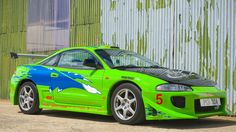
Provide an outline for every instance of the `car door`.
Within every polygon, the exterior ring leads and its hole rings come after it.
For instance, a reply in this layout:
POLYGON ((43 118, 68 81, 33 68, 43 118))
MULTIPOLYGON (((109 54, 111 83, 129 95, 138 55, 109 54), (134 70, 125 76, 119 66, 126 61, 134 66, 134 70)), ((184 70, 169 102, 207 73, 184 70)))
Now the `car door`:
POLYGON ((101 103, 103 94, 102 90, 104 69, 102 68, 101 64, 98 60, 93 54, 86 50, 69 50, 71 51, 66 51, 62 53, 57 65, 58 66, 54 68, 54 72, 51 73, 51 81, 53 89, 53 94, 55 102, 58 103, 77 105, 96 106, 101 106, 101 103), (98 68, 90 67, 83 65, 85 60, 94 60, 99 67, 98 68))

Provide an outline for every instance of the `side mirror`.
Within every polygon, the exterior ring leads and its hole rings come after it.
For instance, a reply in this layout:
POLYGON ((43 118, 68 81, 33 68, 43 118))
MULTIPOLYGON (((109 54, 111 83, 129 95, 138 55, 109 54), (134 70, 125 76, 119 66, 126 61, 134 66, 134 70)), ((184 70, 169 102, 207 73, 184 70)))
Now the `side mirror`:
POLYGON ((97 69, 98 68, 96 63, 95 60, 91 59, 85 59, 83 63, 84 66, 96 68, 97 69))

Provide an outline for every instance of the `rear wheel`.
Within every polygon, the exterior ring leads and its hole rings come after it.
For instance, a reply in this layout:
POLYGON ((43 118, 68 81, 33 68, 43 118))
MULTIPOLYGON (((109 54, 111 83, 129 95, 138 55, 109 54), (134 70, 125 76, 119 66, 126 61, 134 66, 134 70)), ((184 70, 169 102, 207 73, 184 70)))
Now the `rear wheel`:
POLYGON ((31 82, 26 82, 22 84, 19 89, 18 94, 18 104, 21 111, 26 114, 36 114, 41 112, 41 109, 39 109, 39 103, 38 92, 35 85, 31 82))
POLYGON ((137 124, 143 122, 145 119, 145 115, 143 101, 141 97, 141 93, 137 86, 134 85, 129 83, 126 83, 122 84, 116 88, 112 95, 111 101, 111 105, 112 113, 113 117, 119 122, 125 124, 137 124))

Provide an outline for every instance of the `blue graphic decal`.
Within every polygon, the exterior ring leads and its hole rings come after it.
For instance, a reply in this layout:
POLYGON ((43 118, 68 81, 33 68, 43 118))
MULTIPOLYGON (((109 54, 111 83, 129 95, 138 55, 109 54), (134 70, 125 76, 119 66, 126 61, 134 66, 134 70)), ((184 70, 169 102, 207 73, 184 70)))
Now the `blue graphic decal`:
POLYGON ((29 69, 28 72, 24 73, 19 76, 14 76, 17 78, 27 75, 27 79, 28 78, 32 80, 38 85, 43 85, 51 87, 49 88, 50 92, 57 88, 58 88, 58 92, 60 92, 68 88, 76 88, 85 90, 91 93, 98 94, 102 94, 94 88, 89 85, 79 82, 81 80, 89 82, 92 82, 88 80, 81 75, 75 73, 67 72, 60 72, 52 68, 48 68, 41 66, 24 66, 29 69), (52 76, 52 74, 56 75, 57 76, 52 76))
POLYGON ((84 77, 78 74, 73 73, 69 72, 61 72, 64 74, 74 79, 84 79, 84 77))

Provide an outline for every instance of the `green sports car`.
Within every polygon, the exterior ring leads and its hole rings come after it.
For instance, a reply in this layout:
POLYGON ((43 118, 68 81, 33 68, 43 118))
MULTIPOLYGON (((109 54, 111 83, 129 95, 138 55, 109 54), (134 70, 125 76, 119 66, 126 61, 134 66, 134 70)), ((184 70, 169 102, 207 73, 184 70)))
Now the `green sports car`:
POLYGON ((220 90, 215 87, 216 84, 212 81, 204 78, 193 72, 177 70, 172 70, 161 66, 142 56, 130 51, 119 49, 118 47, 104 46, 96 47, 81 47, 64 49, 59 51, 37 63, 24 65, 18 67, 11 80, 11 88, 10 97, 11 101, 14 105, 18 104, 21 111, 26 114, 34 114, 38 113, 43 109, 48 109, 81 112, 105 115, 112 115, 118 122, 126 124, 135 124, 140 123, 145 120, 159 120, 182 119, 196 119, 210 116, 227 114, 225 107, 226 101, 225 92, 220 90))

